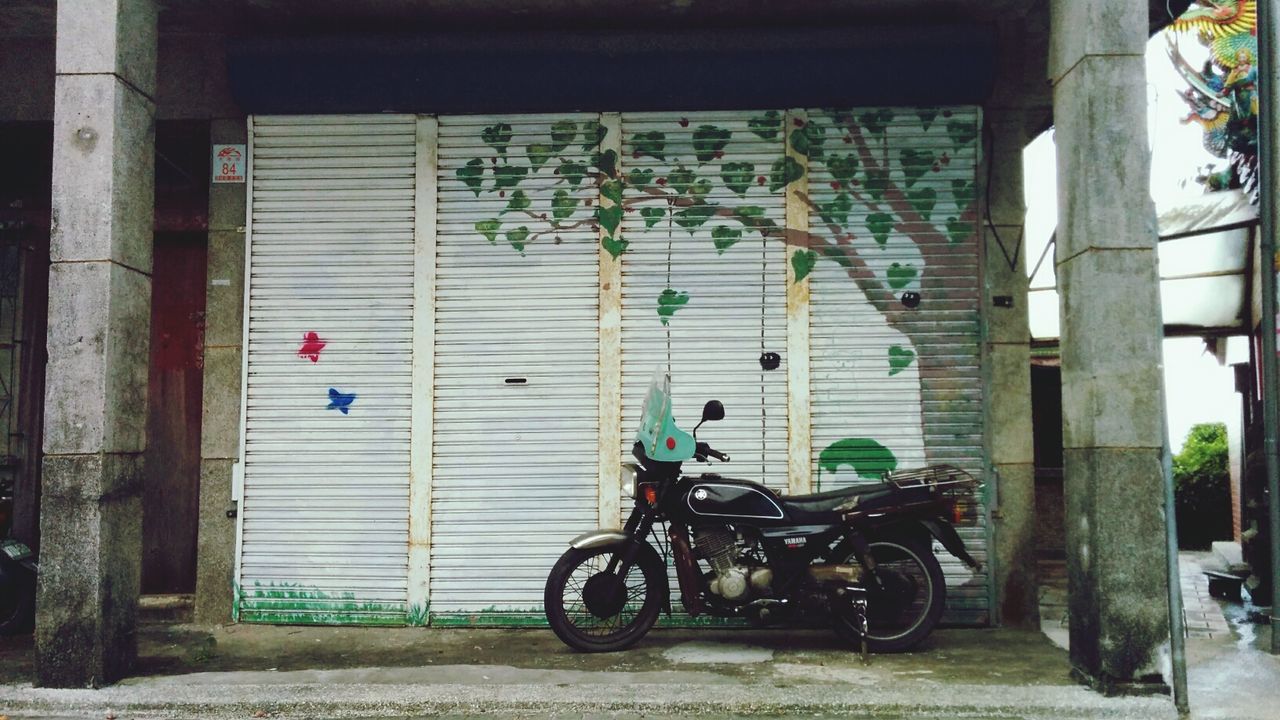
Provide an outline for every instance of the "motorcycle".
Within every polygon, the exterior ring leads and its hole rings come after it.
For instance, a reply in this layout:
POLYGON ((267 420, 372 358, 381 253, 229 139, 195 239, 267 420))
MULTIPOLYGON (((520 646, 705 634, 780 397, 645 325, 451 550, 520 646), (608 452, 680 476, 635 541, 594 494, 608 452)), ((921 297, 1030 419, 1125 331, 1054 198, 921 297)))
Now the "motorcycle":
POLYGON ((4 488, 0 488, 0 635, 13 635, 32 631, 34 623, 36 583, 38 564, 33 552, 24 544, 7 536, 12 512, 12 495, 4 488))
POLYGON ((682 463, 687 460, 728 462, 730 458, 695 437, 703 423, 724 419, 724 407, 717 399, 707 402, 691 435, 679 429, 672 415, 670 377, 660 371, 649 388, 632 452, 637 462, 622 466, 622 492, 635 502, 623 529, 601 529, 578 535, 551 569, 544 590, 545 615, 554 633, 571 648, 584 652, 620 651, 632 646, 647 634, 663 611, 671 615, 667 554, 674 567, 682 605, 689 616, 745 618, 757 627, 817 620, 831 624, 838 635, 866 654, 900 652, 915 646, 929 635, 943 614, 946 592, 942 569, 932 550, 934 539, 958 559, 977 571, 981 566, 966 549, 954 526, 980 486, 968 472, 946 465, 889 474, 880 482, 809 495, 783 496, 756 482, 709 473, 682 475, 682 463), (666 523, 665 539, 655 528, 659 523, 666 523))

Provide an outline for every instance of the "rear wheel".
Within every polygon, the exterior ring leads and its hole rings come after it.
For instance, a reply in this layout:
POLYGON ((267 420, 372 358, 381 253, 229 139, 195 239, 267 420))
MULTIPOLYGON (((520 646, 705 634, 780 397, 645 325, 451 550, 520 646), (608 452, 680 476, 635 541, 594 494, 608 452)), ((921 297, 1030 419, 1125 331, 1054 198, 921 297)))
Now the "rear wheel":
POLYGON ((642 638, 654 625, 662 606, 667 581, 665 565, 651 546, 642 542, 636 549, 634 561, 622 579, 612 568, 614 557, 628 546, 620 544, 583 550, 570 549, 561 556, 549 575, 544 593, 545 610, 550 626, 560 639, 575 650, 586 652, 607 652, 626 649, 642 638))
MULTIPOLYGON (((901 652, 915 646, 929 634, 941 618, 945 601, 945 582, 941 568, 928 543, 900 538, 879 538, 869 541, 870 552, 876 563, 876 582, 869 578, 863 583, 867 590, 867 644, 870 651, 881 653, 901 652)), ((852 612, 838 614, 835 624, 837 633, 847 640, 860 644, 861 638, 856 618, 852 612)), ((857 564, 857 559, 851 556, 845 562, 857 564)))

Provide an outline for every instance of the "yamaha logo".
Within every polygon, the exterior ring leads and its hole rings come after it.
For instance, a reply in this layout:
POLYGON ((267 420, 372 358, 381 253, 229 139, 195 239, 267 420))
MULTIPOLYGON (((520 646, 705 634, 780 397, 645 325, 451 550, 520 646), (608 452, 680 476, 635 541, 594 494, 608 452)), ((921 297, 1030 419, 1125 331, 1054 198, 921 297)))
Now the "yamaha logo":
POLYGON ((706 500, 708 496, 708 492, 702 488, 698 488, 694 494, 694 499, 701 501, 706 500))

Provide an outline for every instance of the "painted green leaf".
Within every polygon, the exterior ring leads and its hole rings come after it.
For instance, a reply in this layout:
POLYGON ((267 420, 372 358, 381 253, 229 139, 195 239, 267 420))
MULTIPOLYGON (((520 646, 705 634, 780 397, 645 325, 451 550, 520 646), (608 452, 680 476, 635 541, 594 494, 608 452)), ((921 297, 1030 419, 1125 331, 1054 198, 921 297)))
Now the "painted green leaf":
POLYGON ((629 245, 629 241, 621 238, 616 238, 610 235, 608 235, 602 238, 601 243, 602 247, 616 260, 626 250, 629 245))
POLYGON ((529 160, 530 164, 535 170, 541 168, 551 157, 554 153, 552 147, 546 144, 538 143, 527 145, 526 153, 529 160))
POLYGON ((938 115, 938 110, 935 108, 922 108, 917 110, 917 115, 921 122, 923 130, 927 132, 938 115))
POLYGON ((617 154, 614 150, 611 149, 601 152, 594 153, 592 157, 592 163, 600 172, 609 177, 615 177, 617 174, 617 162, 618 158, 617 154))
POLYGON ((889 175, 888 171, 884 169, 872 169, 867 171, 867 177, 864 186, 868 193, 874 200, 878 201, 882 199, 890 184, 889 175))
POLYGON ((930 150, 918 150, 911 148, 906 148, 900 151, 900 158, 906 187, 911 188, 926 173, 930 170, 935 160, 934 153, 930 150))
POLYGON ((646 227, 651 228, 659 222, 666 216, 667 211, 665 208, 651 207, 640 209, 640 214, 644 219, 646 227))
POLYGON ((482 141, 493 148, 498 154, 505 155, 508 146, 512 137, 512 127, 506 123, 500 123, 495 125, 486 127, 482 130, 481 137, 482 141))
POLYGON ((675 223, 692 234, 717 213, 717 207, 709 205, 695 205, 673 213, 673 219, 675 223))
POLYGON ((742 234, 741 230, 724 226, 717 226, 712 231, 713 244, 719 254, 722 254, 740 240, 742 234))
POLYGON ((844 225, 847 221, 848 215, 854 206, 849 194, 840 192, 832 201, 820 204, 819 209, 823 221, 829 224, 844 225))
POLYGON ((696 178, 694 171, 681 165, 671 171, 667 177, 667 185, 678 194, 683 194, 687 193, 694 183, 696 178))
POLYGON ((579 200, 564 189, 559 189, 554 193, 551 204, 553 217, 557 220, 563 220, 571 216, 579 203, 579 200))
POLYGON ((654 172, 652 169, 643 169, 637 168, 631 170, 627 177, 628 184, 636 188, 642 190, 653 182, 654 172))
POLYGON ((834 154, 827 159, 827 167, 833 178, 842 183, 848 183, 853 180, 859 167, 859 160, 855 155, 851 154, 840 156, 834 154))
POLYGON ((689 300, 689 296, 687 292, 667 288, 662 291, 658 298, 657 305, 657 311, 661 322, 664 326, 668 324, 671 317, 681 308, 687 304, 689 300))
POLYGON ((650 131, 643 133, 637 133, 633 139, 633 144, 634 152, 643 155, 648 155, 660 160, 665 160, 665 133, 658 131, 650 131))
POLYGON ((781 116, 779 112, 771 110, 760 115, 752 117, 748 122, 748 126, 753 133, 764 140, 773 140, 777 138, 780 128, 781 116))
POLYGON ((521 190, 516 190, 511 194, 506 207, 503 211, 503 213, 515 211, 527 210, 531 205, 531 199, 521 190))
POLYGON ((623 208, 619 205, 615 205, 608 207, 601 207, 597 208, 597 217, 607 234, 613 235, 620 222, 623 214, 623 208))
POLYGON ((554 153, 560 153, 572 142, 577 133, 577 125, 573 121, 563 120, 553 124, 551 128, 551 148, 554 153))
POLYGON ((601 184, 600 193, 602 197, 610 200, 615 204, 621 205, 623 194, 623 183, 618 180, 608 180, 601 184))
POLYGON ((888 350, 888 357, 890 369, 889 376, 893 376, 900 373, 910 366, 915 359, 915 354, 913 350, 904 347, 900 345, 893 345, 888 350))
POLYGON ((492 244, 496 243, 496 238, 500 225, 500 221, 496 219, 489 219, 476 222, 474 226, 477 232, 484 236, 492 244))
POLYGON ((930 220, 931 214, 936 204, 937 198, 937 193, 935 189, 931 187, 919 187, 911 190, 907 192, 907 199, 922 217, 926 222, 930 220))
POLYGON ((493 170, 495 178, 495 189, 499 189, 516 187, 519 183, 528 173, 528 168, 522 166, 504 165, 494 166, 493 170))
POLYGON ((953 179, 951 182, 951 188, 953 197, 958 208, 962 209, 967 208, 976 196, 975 187, 973 182, 960 179, 953 179))
POLYGON ((731 162, 721 165, 721 177, 726 186, 737 195, 744 197, 755 177, 755 169, 753 163, 743 162, 731 162))
POLYGON ((792 254, 790 259, 795 275, 795 282, 799 282, 805 279, 812 270, 816 264, 817 254, 811 250, 803 250, 797 249, 792 254))
POLYGON ((478 197, 482 189, 484 168, 482 159, 477 158, 467 162, 466 165, 460 168, 456 171, 456 175, 460 181, 464 183, 478 197))
POLYGON ((973 142, 977 135, 977 130, 974 124, 970 121, 959 119, 949 121, 946 127, 948 135, 957 149, 961 149, 966 147, 973 142))
POLYGON ((861 478, 872 479, 881 479, 883 475, 896 469, 897 460, 893 452, 876 441, 868 438, 846 438, 831 444, 820 453, 819 462, 820 472, 836 473, 843 466, 850 466, 861 478))
POLYGON ((866 217, 865 224, 875 240, 879 245, 884 246, 887 242, 888 237, 892 230, 895 220, 890 214, 880 212, 870 214, 866 217))
POLYGON ((515 250, 519 251, 523 254, 525 247, 525 243, 530 233, 528 227, 524 226, 506 231, 506 238, 509 243, 515 250))
POLYGON ((708 162, 718 157, 723 149, 727 144, 731 136, 731 131, 711 125, 701 125, 693 132, 693 144, 695 156, 700 162, 708 162))
POLYGON ((869 132, 874 135, 881 136, 885 134, 888 125, 895 117, 893 111, 887 108, 883 108, 878 110, 869 110, 858 116, 858 122, 869 132))
POLYGON ((607 134, 607 128, 603 126, 597 121, 592 120, 582 122, 582 135, 583 139, 582 150, 590 150, 598 148, 601 142, 607 134))
POLYGON ((805 155, 811 160, 821 160, 824 153, 823 146, 825 139, 825 127, 810 123, 790 134, 791 145, 799 153, 805 155))
POLYGON ((691 197, 698 198, 702 197, 710 193, 713 188, 712 183, 706 179, 698 179, 689 189, 689 194, 691 197))
POLYGON ((792 157, 788 156, 776 160, 772 165, 769 183, 769 192, 775 192, 804 176, 804 167, 792 157))
POLYGON ((953 244, 961 242, 969 238, 973 234, 974 229, 970 223, 951 216, 946 223, 946 227, 950 243, 953 244))
POLYGON ((906 287, 916 279, 918 272, 913 265, 894 262, 890 266, 886 272, 889 286, 894 290, 898 290, 906 287))
POLYGON ((584 164, 566 160, 561 160, 561 164, 557 172, 566 182, 575 187, 579 185, 588 172, 588 167, 584 164))

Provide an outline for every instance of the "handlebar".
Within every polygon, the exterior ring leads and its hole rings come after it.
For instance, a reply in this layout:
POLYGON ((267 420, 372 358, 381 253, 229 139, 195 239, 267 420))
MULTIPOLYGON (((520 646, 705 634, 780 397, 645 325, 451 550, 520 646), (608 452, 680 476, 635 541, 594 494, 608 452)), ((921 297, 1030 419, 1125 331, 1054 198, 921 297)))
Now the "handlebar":
POLYGON ((709 457, 714 458, 722 462, 728 462, 731 457, 714 449, 704 442, 697 442, 695 448, 695 459, 705 462, 709 457))

